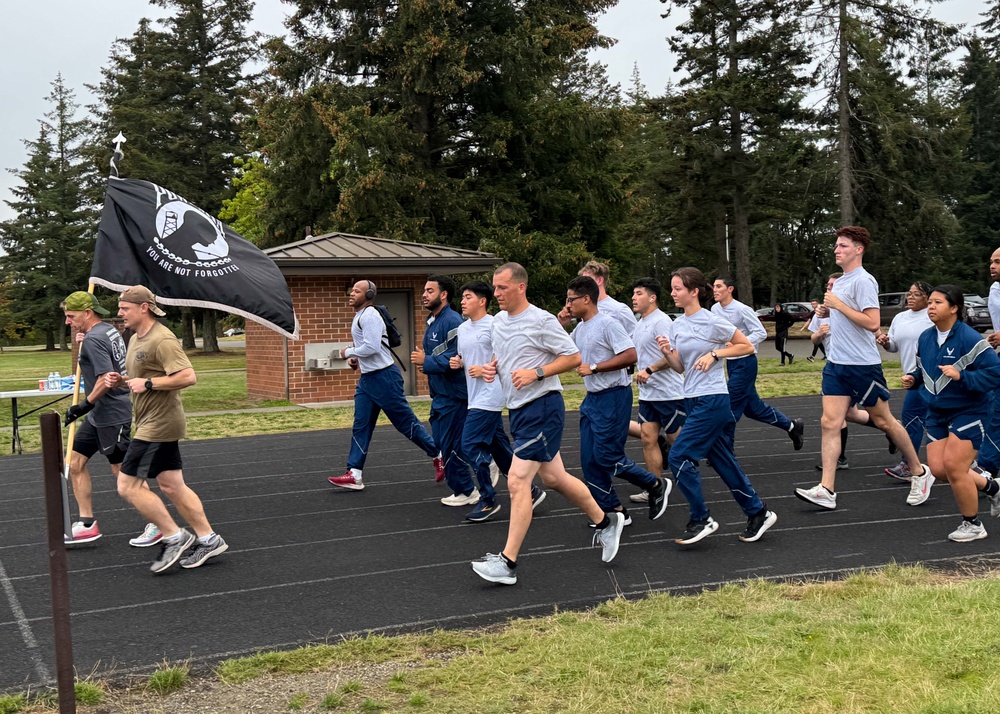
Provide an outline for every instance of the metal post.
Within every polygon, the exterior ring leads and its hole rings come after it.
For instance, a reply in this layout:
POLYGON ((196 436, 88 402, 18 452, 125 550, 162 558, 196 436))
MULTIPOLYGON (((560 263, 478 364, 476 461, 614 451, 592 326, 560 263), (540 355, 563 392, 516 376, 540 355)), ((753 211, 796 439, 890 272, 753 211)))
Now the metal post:
POLYGON ((43 460, 43 477, 45 498, 49 563, 59 705, 60 714, 75 714, 76 708, 70 615, 68 572, 63 523, 66 506, 63 455, 60 419, 57 413, 48 413, 40 416, 43 460))

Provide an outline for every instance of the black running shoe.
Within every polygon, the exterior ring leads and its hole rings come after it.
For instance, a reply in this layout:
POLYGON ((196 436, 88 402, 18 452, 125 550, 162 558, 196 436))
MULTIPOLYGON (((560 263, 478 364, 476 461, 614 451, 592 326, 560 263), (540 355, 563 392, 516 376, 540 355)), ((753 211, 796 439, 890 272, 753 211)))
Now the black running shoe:
POLYGON ((756 542, 777 520, 777 515, 765 507, 758 513, 749 517, 745 531, 739 537, 740 540, 746 542, 756 542))
POLYGON ((802 419, 792 419, 792 427, 788 433, 793 443, 794 450, 798 451, 803 447, 804 441, 803 437, 804 433, 804 425, 802 419))
POLYGON ((662 516, 666 509, 669 495, 672 489, 672 482, 668 479, 659 477, 657 487, 649 491, 649 520, 655 520, 662 516))
POLYGON ((702 521, 690 521, 681 537, 674 539, 676 543, 684 545, 692 544, 698 542, 717 530, 720 525, 710 517, 706 520, 702 521))

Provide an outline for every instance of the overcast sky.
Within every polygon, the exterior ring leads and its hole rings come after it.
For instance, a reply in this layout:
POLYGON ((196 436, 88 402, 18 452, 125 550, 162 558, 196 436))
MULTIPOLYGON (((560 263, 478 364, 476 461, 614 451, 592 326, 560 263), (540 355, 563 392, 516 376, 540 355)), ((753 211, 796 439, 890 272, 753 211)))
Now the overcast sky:
MULTIPOLYGON (((93 101, 84 85, 97 83, 114 39, 131 36, 141 16, 156 17, 163 11, 141 0, 30 0, 26 2, 3 2, 3 18, 0 24, 0 63, 7 68, 0 80, 0 105, 2 112, 0 139, 0 169, 20 169, 28 157, 22 141, 38 137, 38 121, 50 108, 45 98, 50 92, 50 84, 60 72, 66 84, 75 90, 77 101, 83 106, 93 101)), ((664 5, 657 0, 622 0, 597 22, 601 33, 619 40, 615 47, 595 55, 606 64, 612 81, 628 86, 633 68, 637 63, 644 83, 654 94, 665 86, 674 63, 665 40, 672 31, 674 19, 661 19, 664 5)), ((287 6, 279 0, 257 0, 254 28, 270 35, 282 34, 287 6)), ((950 22, 977 22, 985 0, 944 0, 935 12, 950 22)), ((0 173, 0 201, 11 200, 10 189, 18 180, 6 170, 0 173)), ((0 203, 0 221, 13 215, 5 203, 0 203)))

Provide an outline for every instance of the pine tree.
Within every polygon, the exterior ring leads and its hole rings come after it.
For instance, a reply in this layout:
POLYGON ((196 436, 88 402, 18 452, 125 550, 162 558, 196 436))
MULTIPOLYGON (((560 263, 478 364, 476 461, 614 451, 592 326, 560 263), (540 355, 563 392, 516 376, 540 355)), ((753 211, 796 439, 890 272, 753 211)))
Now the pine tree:
MULTIPOLYGON (((132 37, 116 43, 99 86, 94 154, 100 158, 97 165, 106 165, 110 138, 122 130, 128 140, 120 174, 153 181, 181 195, 212 214, 218 214, 230 192, 236 169, 235 159, 246 154, 242 134, 251 112, 250 96, 256 80, 245 68, 260 50, 258 36, 246 30, 252 14, 253 0, 150 0, 173 14, 159 21, 160 29, 156 29, 144 18, 132 37)), ((205 352, 218 351, 215 311, 204 311, 203 337, 205 352)))
POLYGON ((30 154, 22 170, 13 170, 22 183, 13 189, 15 200, 6 202, 17 216, 0 224, 0 245, 7 254, 0 258, 0 273, 10 279, 6 296, 10 304, 11 321, 30 324, 45 335, 46 349, 54 349, 57 339, 66 350, 66 334, 60 301, 71 292, 86 288, 96 226, 95 206, 88 200, 87 187, 94 183, 81 151, 86 121, 76 118, 77 106, 72 91, 65 86, 60 74, 52 84, 52 93, 46 98, 52 107, 40 124, 38 139, 24 142, 30 154))

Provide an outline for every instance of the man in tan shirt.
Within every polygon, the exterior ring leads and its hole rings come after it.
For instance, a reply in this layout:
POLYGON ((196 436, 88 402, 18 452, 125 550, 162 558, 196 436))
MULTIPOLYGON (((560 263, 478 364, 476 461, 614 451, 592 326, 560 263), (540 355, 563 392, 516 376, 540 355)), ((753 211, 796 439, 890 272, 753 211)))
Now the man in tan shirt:
POLYGON ((126 374, 109 373, 104 376, 107 387, 125 386, 131 391, 135 432, 118 475, 118 492, 145 518, 156 525, 162 534, 160 554, 150 567, 153 573, 164 573, 180 561, 181 568, 196 568, 229 548, 224 540, 213 531, 206 517, 199 496, 184 483, 178 441, 186 435, 186 421, 179 390, 196 384, 197 379, 193 368, 175 335, 155 318, 166 314, 156 305, 155 296, 144 286, 133 286, 120 293, 118 314, 126 326, 135 332, 129 343, 126 359, 126 374), (179 527, 168 512, 161 498, 143 485, 149 479, 154 479, 197 535, 179 527))

